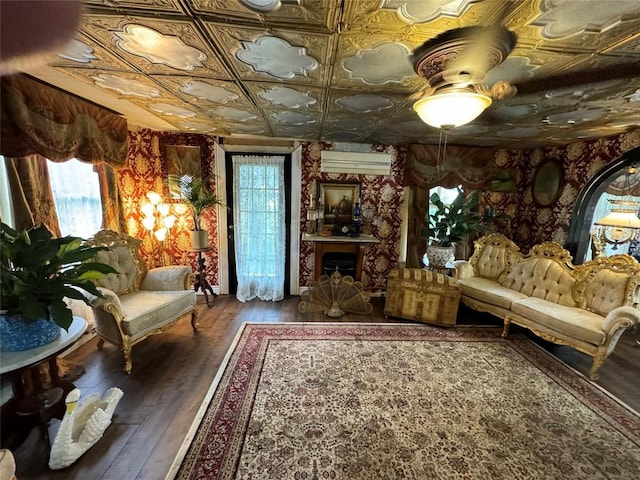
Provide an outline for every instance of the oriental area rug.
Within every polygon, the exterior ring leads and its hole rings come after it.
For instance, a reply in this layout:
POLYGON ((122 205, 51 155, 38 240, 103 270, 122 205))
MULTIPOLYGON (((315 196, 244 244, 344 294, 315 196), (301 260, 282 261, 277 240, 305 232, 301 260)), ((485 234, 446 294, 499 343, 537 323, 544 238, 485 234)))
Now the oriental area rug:
POLYGON ((502 340, 499 329, 478 327, 443 329, 423 325, 286 323, 282 324, 245 324, 236 339, 167 478, 186 479, 528 479, 640 479, 640 416, 523 336, 516 334, 502 340))

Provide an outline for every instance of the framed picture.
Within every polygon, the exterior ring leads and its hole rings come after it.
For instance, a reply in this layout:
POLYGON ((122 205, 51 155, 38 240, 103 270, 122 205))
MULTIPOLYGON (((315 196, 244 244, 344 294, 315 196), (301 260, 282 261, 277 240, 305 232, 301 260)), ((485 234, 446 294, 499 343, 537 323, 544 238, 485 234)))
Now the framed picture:
POLYGON ((564 176, 564 171, 561 161, 554 159, 550 159, 540 163, 534 172, 532 186, 532 197, 537 206, 542 207, 549 207, 556 203, 562 192, 565 183, 564 176))
POLYGON ((324 213, 324 225, 351 225, 353 217, 353 210, 355 203, 360 201, 361 183, 337 182, 318 182, 318 205, 323 207, 324 213))
POLYGON ((518 175, 519 173, 517 169, 509 168, 491 168, 489 191, 494 192, 504 192, 511 193, 516 191, 516 185, 518 181, 518 175))
MULTIPOLYGON (((200 146, 186 145, 164 145, 164 162, 167 180, 173 176, 181 177, 185 176, 198 177, 202 177, 202 150, 200 146)), ((168 193, 171 198, 180 198, 180 194, 170 187, 168 193)))

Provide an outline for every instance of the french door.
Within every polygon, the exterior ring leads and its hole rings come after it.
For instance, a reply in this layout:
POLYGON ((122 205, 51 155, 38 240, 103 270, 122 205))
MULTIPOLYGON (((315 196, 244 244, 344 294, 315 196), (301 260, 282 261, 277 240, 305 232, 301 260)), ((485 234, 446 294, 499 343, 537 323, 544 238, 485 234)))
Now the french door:
POLYGON ((229 242, 230 288, 240 301, 248 301, 256 298, 275 301, 282 300, 289 289, 288 267, 289 235, 288 231, 289 219, 288 199, 291 193, 287 187, 290 174, 288 156, 280 155, 233 155, 227 155, 227 189, 228 197, 227 204, 232 207, 228 215, 229 242))

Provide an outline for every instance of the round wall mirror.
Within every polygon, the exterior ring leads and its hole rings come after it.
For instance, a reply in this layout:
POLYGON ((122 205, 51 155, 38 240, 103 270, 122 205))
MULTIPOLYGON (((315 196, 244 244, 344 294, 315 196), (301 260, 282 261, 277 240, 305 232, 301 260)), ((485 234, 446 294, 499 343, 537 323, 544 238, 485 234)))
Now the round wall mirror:
POLYGON ((559 160, 552 159, 541 162, 536 169, 533 176, 532 189, 532 195, 535 203, 540 207, 549 207, 556 203, 561 193, 564 186, 564 172, 562 164, 559 160))

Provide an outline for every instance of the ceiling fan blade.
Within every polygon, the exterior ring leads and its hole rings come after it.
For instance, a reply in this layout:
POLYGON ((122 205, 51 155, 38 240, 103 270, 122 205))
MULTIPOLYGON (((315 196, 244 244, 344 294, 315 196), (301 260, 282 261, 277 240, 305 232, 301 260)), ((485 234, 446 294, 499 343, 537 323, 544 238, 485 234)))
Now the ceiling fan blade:
POLYGON ((613 80, 630 79, 637 79, 640 75, 640 62, 618 64, 614 67, 593 69, 583 73, 578 72, 574 72, 539 78, 515 84, 519 93, 523 95, 534 93, 547 90, 552 90, 594 83, 599 83, 613 80))

